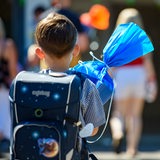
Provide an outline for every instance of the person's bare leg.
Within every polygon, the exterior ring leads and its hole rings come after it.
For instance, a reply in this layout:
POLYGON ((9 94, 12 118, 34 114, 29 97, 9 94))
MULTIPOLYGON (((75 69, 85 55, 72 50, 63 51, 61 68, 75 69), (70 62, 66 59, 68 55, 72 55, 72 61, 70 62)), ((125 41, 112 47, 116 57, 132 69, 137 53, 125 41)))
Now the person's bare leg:
POLYGON ((124 122, 125 108, 127 108, 128 103, 128 99, 124 99, 126 100, 118 100, 114 101, 114 107, 112 115, 110 122, 111 131, 113 140, 113 145, 116 152, 119 153, 121 152, 120 144, 122 141, 122 139, 124 135, 124 127, 125 123, 124 122))
POLYGON ((127 108, 126 109, 125 117, 127 133, 126 139, 127 137, 127 145, 126 149, 127 153, 133 156, 136 154, 140 138, 142 130, 142 114, 144 102, 142 99, 132 99, 131 103, 130 101, 130 106, 127 108))
POLYGON ((114 139, 119 139, 123 137, 123 135, 124 122, 123 117, 124 119, 123 114, 123 111, 122 104, 125 103, 120 100, 116 100, 115 102, 114 100, 114 108, 112 114, 111 121, 110 119, 110 124, 111 128, 112 136, 114 139))

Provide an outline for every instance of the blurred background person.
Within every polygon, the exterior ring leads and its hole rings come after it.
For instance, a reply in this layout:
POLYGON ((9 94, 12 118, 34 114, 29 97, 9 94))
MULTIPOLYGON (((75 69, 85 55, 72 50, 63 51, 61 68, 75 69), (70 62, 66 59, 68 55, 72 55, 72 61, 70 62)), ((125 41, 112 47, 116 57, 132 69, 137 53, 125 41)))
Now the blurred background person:
POLYGON ((10 108, 8 95, 9 93, 9 89, 11 82, 18 72, 19 68, 18 63, 18 55, 17 50, 15 44, 13 40, 9 38, 6 38, 6 36, 4 24, 1 18, 0 19, 0 152, 5 152, 9 151, 10 130, 10 124, 11 126, 10 117, 10 113, 9 106, 10 108))
MULTIPOLYGON (((85 26, 90 40, 90 42, 89 46, 91 51, 96 52, 98 51, 99 53, 103 51, 100 51, 100 50, 102 43, 104 40, 100 39, 100 33, 104 35, 104 34, 106 35, 105 31, 107 31, 109 27, 110 23, 110 12, 108 8, 104 5, 96 3, 97 4, 94 4, 90 7, 88 12, 83 13, 80 15, 80 19, 81 23, 85 26)), ((97 58, 102 58, 101 56, 103 55, 99 54, 98 53, 97 58)))
MULTIPOLYGON (((151 99, 152 103, 155 99, 157 94, 157 85, 155 72, 153 64, 152 57, 151 53, 146 55, 133 61, 132 62, 121 67, 116 68, 112 69, 115 76, 117 87, 115 90, 114 102, 114 106, 111 119, 110 120, 110 124, 113 142, 113 146, 116 153, 120 153, 121 151, 122 138, 124 137, 124 133, 126 133, 126 151, 127 155, 132 156, 136 155, 138 150, 138 146, 142 130, 142 115, 144 106, 146 91, 146 84, 152 84, 152 88, 151 99)), ((141 15, 140 15, 139 11, 133 8, 127 8, 123 10, 119 14, 116 25, 124 23, 133 22, 140 26, 142 28, 144 28, 141 15)), ((135 53, 130 53, 133 54, 135 53)))
POLYGON ((34 52, 34 48, 36 47, 35 41, 34 34, 36 27, 36 26, 40 19, 40 15, 46 10, 45 7, 41 6, 43 5, 39 5, 35 7, 33 11, 33 22, 32 22, 33 24, 32 25, 33 29, 32 34, 32 44, 27 47, 27 55, 25 61, 25 66, 24 68, 29 71, 33 71, 38 72, 40 68, 40 61, 39 59, 34 52))
POLYGON ((26 70, 30 71, 39 72, 40 70, 40 60, 36 54, 35 55, 35 50, 37 45, 35 44, 33 44, 29 46, 27 54, 27 55, 26 70))
MULTIPOLYGON (((79 16, 79 15, 72 10, 71 11, 72 0, 51 0, 51 8, 50 8, 43 13, 42 14, 40 18, 41 19, 47 16, 49 13, 54 11, 60 14, 64 15, 71 20, 76 27, 79 35, 78 36, 78 42, 80 46, 80 55, 75 58, 73 58, 73 59, 70 66, 72 67, 76 65, 81 58, 82 54, 83 54, 88 51, 89 47, 89 39, 86 31, 85 28, 80 21, 79 16)), ((42 64, 41 64, 42 66, 44 65, 42 64)))
MULTIPOLYGON (((33 12, 34 18, 34 23, 33 21, 34 25, 38 25, 36 24, 39 22, 39 18, 41 14, 45 11, 45 8, 42 6, 37 6, 34 10, 34 14, 33 12)), ((36 27, 37 26, 35 26, 35 27, 36 27)))
POLYGON ((39 18, 41 14, 45 11, 45 7, 44 7, 40 5, 38 5, 33 11, 33 25, 32 23, 33 27, 32 39, 32 43, 35 43, 34 34, 36 26, 39 21, 39 18))

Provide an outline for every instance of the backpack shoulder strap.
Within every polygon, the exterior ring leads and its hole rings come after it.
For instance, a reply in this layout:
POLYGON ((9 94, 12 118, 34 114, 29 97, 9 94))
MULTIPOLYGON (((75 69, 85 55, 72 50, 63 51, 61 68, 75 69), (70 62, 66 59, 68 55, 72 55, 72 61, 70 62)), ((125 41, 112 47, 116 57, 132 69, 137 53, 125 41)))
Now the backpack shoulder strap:
POLYGON ((84 81, 86 80, 86 77, 83 75, 84 74, 79 72, 68 70, 65 72, 68 74, 75 74, 76 75, 80 78, 81 82, 81 87, 83 88, 84 81))

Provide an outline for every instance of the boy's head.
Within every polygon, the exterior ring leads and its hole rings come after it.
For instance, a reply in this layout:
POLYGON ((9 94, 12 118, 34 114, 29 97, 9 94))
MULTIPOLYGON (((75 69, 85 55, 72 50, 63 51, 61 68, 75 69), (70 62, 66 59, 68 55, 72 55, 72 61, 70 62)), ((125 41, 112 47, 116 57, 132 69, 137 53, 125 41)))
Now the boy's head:
POLYGON ((77 41, 77 38, 78 34, 76 29, 72 22, 66 17, 57 13, 50 13, 47 17, 41 20, 38 24, 36 28, 35 34, 35 38, 37 43, 44 52, 46 54, 51 57, 53 56, 57 58, 61 58, 65 56, 67 54, 71 53, 75 46, 77 41))

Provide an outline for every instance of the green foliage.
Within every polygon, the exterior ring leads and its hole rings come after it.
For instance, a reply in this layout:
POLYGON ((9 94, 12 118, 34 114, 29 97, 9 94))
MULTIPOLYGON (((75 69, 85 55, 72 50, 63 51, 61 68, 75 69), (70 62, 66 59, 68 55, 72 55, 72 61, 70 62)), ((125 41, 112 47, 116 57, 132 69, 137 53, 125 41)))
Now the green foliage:
POLYGON ((25 2, 25 0, 18 0, 20 6, 24 6, 25 2))

